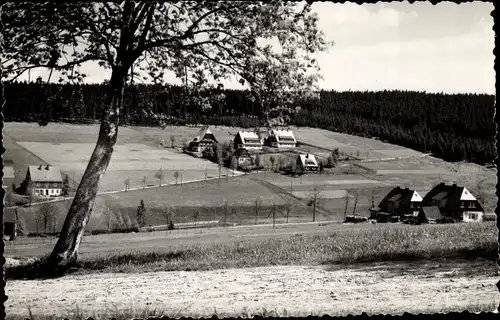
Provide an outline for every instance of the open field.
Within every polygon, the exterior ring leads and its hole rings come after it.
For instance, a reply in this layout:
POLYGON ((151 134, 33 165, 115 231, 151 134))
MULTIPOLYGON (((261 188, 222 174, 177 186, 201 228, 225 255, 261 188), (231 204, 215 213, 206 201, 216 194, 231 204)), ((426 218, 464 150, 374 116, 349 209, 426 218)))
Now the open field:
MULTIPOLYGON (((270 265, 314 265, 344 263, 448 258, 473 258, 481 257, 494 261, 497 257, 497 230, 494 222, 483 223, 413 226, 401 224, 342 224, 334 223, 323 226, 312 223, 292 225, 279 225, 276 230, 269 226, 245 226, 221 229, 181 230, 170 233, 163 231, 141 234, 126 234, 86 236, 82 243, 79 256, 83 265, 81 272, 134 272, 140 269, 144 272, 150 271, 203 270, 265 266, 270 265)), ((51 252, 53 244, 47 243, 43 245, 32 244, 7 246, 5 253, 6 257, 26 258, 35 256, 40 257, 51 252)), ((12 278, 15 274, 11 269, 5 277, 12 278)))
MULTIPOLYGON (((34 314, 44 314, 49 306, 53 313, 61 316, 73 311, 76 304, 82 311, 92 313, 116 311, 132 307, 137 310, 150 306, 169 312, 182 309, 181 315, 211 315, 215 308, 224 314, 237 315, 242 309, 253 314, 261 308, 272 310, 283 308, 291 315, 297 312, 327 313, 331 315, 371 311, 375 313, 388 312, 392 313, 428 311, 461 311, 464 305, 488 303, 488 307, 500 301, 495 285, 497 274, 496 258, 497 242, 497 230, 494 223, 475 224, 410 226, 402 225, 343 225, 333 224, 323 227, 328 231, 319 232, 317 225, 286 227, 274 230, 267 227, 243 227, 233 233, 232 239, 222 232, 200 235, 197 240, 190 236, 169 239, 159 232, 144 235, 145 239, 114 235, 95 236, 95 241, 84 240, 82 244, 81 268, 76 274, 52 280, 37 281, 13 280, 13 270, 21 271, 22 267, 7 269, 7 308, 11 314, 26 314, 28 305, 34 314), (316 228, 316 232, 308 234, 278 235, 279 231, 295 231, 301 228, 316 228), (307 294, 312 310, 297 309, 299 301, 307 294), (257 239, 233 237, 237 234, 260 235, 257 239), (399 298, 388 298, 388 293, 393 297, 396 291, 399 298), (227 242, 216 241, 225 237, 227 242), (347 310, 345 301, 350 301, 347 310)), ((7 257, 15 255, 11 252, 6 252, 7 257)))
MULTIPOLYGON (((272 222, 271 210, 274 203, 276 210, 276 223, 282 223, 285 219, 284 206, 287 201, 294 204, 289 216, 289 222, 296 222, 311 221, 311 209, 304 204, 297 200, 277 193, 263 185, 257 180, 249 179, 250 175, 227 179, 212 180, 165 186, 158 188, 133 190, 126 192, 103 194, 97 196, 92 215, 87 226, 87 231, 108 229, 108 220, 110 226, 133 227, 135 223, 137 207, 142 199, 147 209, 146 220, 147 225, 161 225, 166 224, 166 218, 164 214, 169 206, 173 207, 173 223, 189 222, 194 221, 193 213, 198 212, 197 221, 218 220, 222 225, 224 221, 229 224, 254 224, 255 218, 254 204, 258 196, 261 202, 258 213, 258 223, 272 222), (224 206, 227 200, 229 209, 226 215, 224 206)), ((29 231, 33 232, 37 231, 37 225, 34 219, 39 205, 34 205, 30 207, 18 207, 18 214, 29 231)), ((53 202, 56 207, 56 227, 49 223, 48 231, 56 231, 61 227, 72 200, 53 202)), ((317 214, 318 220, 327 220, 326 216, 317 214)), ((42 224, 38 223, 38 231, 43 231, 42 224)))
POLYGON ((343 316, 363 313, 400 315, 404 312, 417 313, 476 311, 490 312, 496 308, 500 300, 495 284, 496 280, 494 262, 480 261, 435 261, 431 262, 384 263, 363 265, 321 266, 276 266, 255 268, 190 272, 181 271, 127 274, 113 273, 68 276, 61 279, 38 281, 8 281, 5 292, 9 297, 5 304, 9 319, 24 319, 28 317, 28 306, 34 315, 54 315, 71 319, 74 312, 82 315, 82 320, 88 317, 125 319, 170 316, 174 318, 185 317, 210 317, 215 314, 220 317, 283 316, 301 316, 318 315, 343 316), (304 308, 304 297, 308 298, 304 308))
MULTIPOLYGON (((300 178, 294 179, 293 190, 303 197, 315 183, 322 185, 326 194, 331 193, 332 197, 326 197, 321 205, 334 215, 344 211, 345 201, 338 198, 338 193, 350 189, 351 200, 356 189, 366 189, 389 190, 393 187, 397 186, 414 188, 423 196, 439 182, 461 183, 473 192, 476 181, 484 178, 485 211, 492 212, 496 205, 495 188, 496 180, 495 171, 474 164, 464 163, 448 163, 436 158, 405 148, 371 139, 310 128, 293 128, 297 140, 327 148, 339 148, 341 152, 349 153, 346 146, 360 150, 360 157, 367 153, 369 159, 381 159, 393 157, 415 157, 399 160, 357 163, 357 167, 347 164, 352 170, 337 166, 335 173, 350 172, 350 174, 321 175, 309 174, 302 177, 302 184, 298 183, 300 178), (376 171, 380 175, 371 175, 368 170, 376 171)), ((142 186, 142 179, 146 177, 146 185, 156 185, 160 182, 153 177, 161 166, 166 174, 164 183, 174 183, 173 173, 182 166, 183 181, 204 177, 206 167, 209 176, 218 176, 218 170, 215 165, 207 161, 180 154, 170 149, 159 146, 160 141, 164 139, 168 145, 171 134, 175 136, 177 141, 190 139, 199 131, 199 127, 166 127, 164 131, 160 128, 142 127, 125 127, 120 129, 118 143, 109 168, 100 187, 100 191, 111 190, 125 190, 125 179, 130 179, 130 187, 142 186)), ((74 170, 69 176, 71 180, 74 172, 78 182, 97 136, 98 125, 50 124, 46 127, 40 128, 37 124, 19 123, 6 123, 6 133, 12 138, 9 142, 19 141, 56 163, 60 163, 74 170), (79 145, 85 148, 78 151, 79 145)), ((25 165, 40 163, 36 156, 19 146, 14 145, 11 150, 19 150, 15 157, 16 169, 25 165)), ((255 175, 285 190, 290 191, 291 178, 269 172, 255 175)), ((211 127, 213 132, 220 142, 229 141, 239 128, 219 127, 211 127)), ((369 208, 361 203, 371 203, 371 192, 364 192, 364 196, 360 196, 356 211, 361 214, 369 208)), ((375 191, 375 203, 379 202, 385 194, 375 191)), ((175 198, 184 201, 189 198, 183 196, 175 198)), ((6 160, 9 158, 9 149, 7 144, 6 160)), ((24 178, 24 175, 16 174, 16 179, 24 178)), ((354 202, 350 200, 349 211, 354 202)), ((198 191, 203 194, 208 188, 198 191)), ((269 157, 265 156, 265 161, 269 162, 269 157)), ((218 208, 224 204, 219 202, 218 208)), ((11 158, 14 151, 10 151, 11 158)))
MULTIPOLYGON (((146 184, 159 185, 159 179, 155 178, 155 174, 161 169, 164 173, 163 184, 175 182, 174 174, 177 170, 185 181, 205 178, 205 171, 208 176, 218 176, 218 168, 215 163, 202 159, 195 158, 191 156, 160 147, 153 147, 142 144, 131 143, 124 145, 117 145, 114 150, 112 159, 105 175, 101 181, 99 191, 106 191, 125 190, 125 179, 130 179, 130 187, 143 187, 143 179, 146 178, 146 184)), ((78 183, 83 175, 95 145, 91 143, 66 143, 18 142, 18 144, 35 154, 49 164, 60 166, 62 171, 68 174, 70 178, 78 183)))

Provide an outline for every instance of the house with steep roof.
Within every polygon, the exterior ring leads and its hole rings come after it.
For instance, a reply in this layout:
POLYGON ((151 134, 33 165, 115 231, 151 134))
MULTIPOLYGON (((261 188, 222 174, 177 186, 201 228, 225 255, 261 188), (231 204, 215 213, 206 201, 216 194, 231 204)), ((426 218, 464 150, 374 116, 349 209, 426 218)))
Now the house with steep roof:
POLYGON ((188 149, 193 152, 201 152, 206 149, 209 148, 213 147, 214 144, 218 143, 218 142, 214 135, 211 131, 207 125, 206 127, 202 128, 189 144, 188 149))
POLYGON ((280 148, 295 148, 297 142, 295 137, 293 133, 293 131, 286 129, 287 130, 273 129, 269 132, 269 134, 267 138, 267 145, 271 147, 280 148))
POLYGON ((309 154, 301 154, 297 156, 297 168, 301 169, 303 171, 319 171, 319 165, 315 156, 315 155, 311 154, 307 153, 309 154))
POLYGON ((421 210, 421 203, 423 199, 418 193, 417 191, 406 188, 402 188, 398 186, 389 192, 381 201, 378 206, 370 209, 370 218, 375 219, 379 222, 384 222, 399 221, 405 219, 414 219, 418 217, 421 210))
POLYGON ((31 185, 31 189, 34 194, 39 196, 46 197, 51 197, 60 196, 62 192, 63 182, 62 175, 59 166, 43 165, 37 166, 29 166, 26 176, 25 181, 28 185, 31 185))
POLYGON ((235 157, 239 166, 245 165, 249 165, 254 163, 254 161, 247 149, 238 149, 233 153, 233 157, 235 157))
POLYGON ((233 140, 235 150, 236 149, 259 150, 261 150, 263 146, 263 142, 259 136, 256 132, 248 131, 239 131, 235 136, 233 140))
POLYGON ((474 221, 482 221, 484 215, 484 211, 478 200, 464 187, 457 186, 456 184, 448 185, 444 183, 440 183, 427 193, 422 202, 422 207, 437 207, 444 218, 451 218, 457 221, 471 222, 474 221))

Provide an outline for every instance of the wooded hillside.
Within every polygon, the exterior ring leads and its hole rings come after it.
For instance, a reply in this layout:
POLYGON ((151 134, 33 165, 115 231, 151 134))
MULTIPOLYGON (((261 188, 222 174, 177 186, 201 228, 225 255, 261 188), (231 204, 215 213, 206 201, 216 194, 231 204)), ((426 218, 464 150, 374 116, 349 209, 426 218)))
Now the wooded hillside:
MULTIPOLYGON (((303 101, 298 104, 301 108, 299 113, 290 115, 290 124, 294 125, 316 127, 346 133, 379 138, 383 140, 420 151, 432 152, 436 156, 448 161, 466 160, 482 164, 493 161, 496 153, 494 144, 495 126, 493 121, 494 109, 494 96, 482 94, 428 94, 420 92, 394 91, 368 92, 346 92, 322 91, 319 101, 303 101)), ((178 86, 167 87, 148 85, 137 85, 127 88, 125 95, 125 109, 123 113, 123 123, 131 125, 157 125, 162 121, 180 124, 191 123, 200 123, 246 127, 255 127, 259 122, 260 111, 257 106, 248 99, 245 92, 236 90, 213 90, 203 93, 208 95, 224 93, 226 98, 215 105, 208 111, 199 106, 182 104, 183 88, 178 86)), ((67 85, 18 82, 5 85, 6 102, 4 111, 5 121, 37 121, 41 118, 50 121, 86 122, 99 119, 99 114, 105 91, 105 85, 67 85)))

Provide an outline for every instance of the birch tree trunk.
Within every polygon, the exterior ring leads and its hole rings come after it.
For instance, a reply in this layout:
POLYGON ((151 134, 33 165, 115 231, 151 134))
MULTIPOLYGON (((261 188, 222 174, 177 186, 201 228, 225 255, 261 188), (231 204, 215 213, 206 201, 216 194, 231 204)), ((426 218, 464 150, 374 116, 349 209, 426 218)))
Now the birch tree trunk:
POLYGON ((75 195, 71 206, 65 220, 57 242, 47 261, 49 265, 54 266, 63 267, 75 264, 78 256, 78 249, 83 237, 85 228, 91 215, 100 182, 106 171, 111 159, 113 148, 117 141, 119 118, 119 113, 123 100, 124 79, 126 74, 126 67, 114 68, 108 88, 108 92, 105 103, 107 107, 102 116, 97 142, 86 169, 84 173, 75 195))

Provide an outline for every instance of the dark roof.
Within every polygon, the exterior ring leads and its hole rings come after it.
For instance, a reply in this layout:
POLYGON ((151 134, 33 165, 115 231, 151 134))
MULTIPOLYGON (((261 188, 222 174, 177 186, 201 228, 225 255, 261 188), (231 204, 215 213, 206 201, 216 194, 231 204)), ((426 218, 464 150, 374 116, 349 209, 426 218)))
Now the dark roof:
POLYGON ((407 188, 402 188, 398 186, 391 190, 381 201, 378 206, 384 210, 387 210, 389 201, 390 202, 403 201, 403 203, 407 201, 409 203, 415 191, 411 189, 407 188))
POLYGON ((403 196, 403 194, 401 193, 399 193, 395 195, 391 197, 390 197, 388 201, 393 202, 391 201, 396 201, 402 198, 403 196))
POLYGON ((250 155, 248 151, 249 150, 243 149, 237 149, 233 154, 233 156, 238 157, 246 156, 250 157, 250 155))
POLYGON ((445 190, 447 191, 443 191, 436 195, 437 196, 432 197, 433 200, 441 200, 449 196, 450 192, 450 190, 445 190))
POLYGON ((450 185, 446 185, 445 183, 441 183, 437 185, 431 190, 427 193, 423 199, 423 204, 427 206, 431 206, 432 200, 441 200, 445 198, 460 198, 463 191, 464 187, 457 186, 456 184, 450 185))
POLYGON ((444 218, 441 213, 439 207, 435 206, 430 206, 432 207, 424 207, 422 208, 425 215, 427 219, 442 219, 444 218))
POLYGON ((4 214, 3 218, 4 222, 11 223, 15 222, 17 219, 17 209, 15 208, 5 208, 4 210, 4 214))

